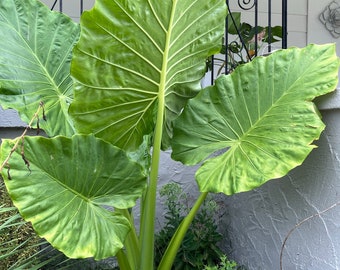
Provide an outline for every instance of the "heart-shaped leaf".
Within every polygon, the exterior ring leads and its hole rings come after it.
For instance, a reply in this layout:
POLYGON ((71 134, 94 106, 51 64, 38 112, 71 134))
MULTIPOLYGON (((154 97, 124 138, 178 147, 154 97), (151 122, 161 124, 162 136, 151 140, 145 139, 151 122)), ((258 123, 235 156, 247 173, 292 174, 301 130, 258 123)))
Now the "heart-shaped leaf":
MULTIPOLYGON (((125 152, 91 135, 75 135, 71 138, 59 136, 52 139, 40 137, 25 137, 24 142, 12 156, 9 162, 11 180, 9 180, 6 168, 2 172, 9 193, 15 205, 26 220, 31 222, 37 233, 48 240, 55 247, 71 258, 90 257, 100 259, 115 255, 122 247, 126 236, 130 229, 130 222, 120 214, 107 209, 110 207, 122 209, 132 207, 135 203, 136 199, 140 197, 146 185, 146 178, 140 165, 128 159, 125 152), (30 163, 29 170, 22 160, 21 151, 23 151, 25 160, 30 163)), ((14 142, 10 140, 4 140, 1 146, 1 163, 10 152, 14 142)))
POLYGON ((134 150, 141 144, 144 135, 149 134, 154 129, 156 114, 165 119, 163 130, 163 148, 167 148, 172 132, 171 121, 178 116, 187 100, 197 94, 200 89, 200 81, 205 72, 207 57, 219 51, 224 30, 224 22, 226 13, 225 0, 198 0, 190 1, 168 0, 144 0, 138 1, 114 0, 97 0, 93 9, 84 13, 81 19, 82 30, 79 42, 75 48, 71 73, 78 82, 75 93, 75 99, 70 108, 76 127, 80 132, 91 133, 125 149, 134 150))
POLYGON ((47 6, 38 1, 28 0, 23 1, 1 0, 0 6, 0 105, 4 108, 12 108, 18 111, 22 120, 28 123, 38 109, 40 102, 44 102, 47 121, 40 121, 40 126, 49 136, 62 135, 70 136, 74 134, 73 124, 68 114, 68 108, 72 98, 72 80, 70 76, 70 65, 72 49, 79 36, 79 26, 63 14, 50 11, 47 6))
POLYGON ((196 173, 196 179, 202 192, 221 192, 229 194, 250 190, 259 186, 271 179, 283 176, 291 169, 301 164, 314 147, 311 143, 320 136, 324 126, 314 105, 311 101, 316 97, 334 90, 337 84, 339 62, 335 53, 335 45, 310 45, 302 49, 295 48, 279 51, 266 58, 260 57, 248 64, 242 66, 234 71, 231 75, 218 78, 215 85, 207 88, 189 102, 183 113, 175 122, 172 157, 186 164, 196 164, 215 152, 230 148, 223 153, 206 161, 196 173))

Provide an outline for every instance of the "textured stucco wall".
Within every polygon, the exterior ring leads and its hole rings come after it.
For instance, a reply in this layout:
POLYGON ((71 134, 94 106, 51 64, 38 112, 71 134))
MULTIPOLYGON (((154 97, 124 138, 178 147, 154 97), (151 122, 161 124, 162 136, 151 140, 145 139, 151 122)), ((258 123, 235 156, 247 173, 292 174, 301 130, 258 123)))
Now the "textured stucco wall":
MULTIPOLYGON (((219 224, 220 232, 224 234, 223 248, 231 258, 244 265, 250 270, 273 270, 280 269, 280 253, 284 239, 293 228, 283 251, 282 264, 284 270, 335 270, 340 269, 340 148, 340 109, 328 109, 321 111, 326 127, 319 140, 314 143, 319 147, 314 149, 302 165, 294 169, 285 178, 272 180, 254 191, 238 194, 228 197, 220 194, 216 198, 221 208, 222 217, 219 224), (302 224, 294 229, 298 223, 302 224)), ((160 186, 170 181, 175 181, 183 184, 183 188, 193 196, 198 194, 194 178, 196 167, 186 167, 177 162, 171 161, 169 152, 165 152, 161 157, 160 186)), ((334 98, 337 94, 335 93, 319 101, 320 107, 326 108, 334 105, 334 98)), ((158 212, 158 217, 161 222, 163 213, 161 207, 158 212)))
POLYGON ((3 127, 20 127, 25 126, 25 123, 20 120, 16 111, 11 109, 5 110, 4 111, 0 105, 0 128, 3 127))
MULTIPOLYGON (((340 198, 340 142, 339 138, 340 124, 340 110, 322 111, 323 118, 327 126, 320 139, 316 143, 319 147, 313 151, 303 164, 292 171, 284 178, 271 181, 259 188, 251 192, 239 194, 229 197, 224 200, 226 215, 224 219, 226 240, 224 244, 231 257, 252 269, 270 270, 279 268, 279 256, 283 240, 294 226, 305 219, 322 211, 339 202, 340 198)), ((329 270, 340 269, 340 205, 322 214, 311 219, 295 229, 287 240, 283 255, 283 269, 288 270, 292 269, 311 270, 329 270)))
MULTIPOLYGON (((245 266, 250 270, 273 270, 280 269, 280 253, 283 242, 291 229, 304 220, 314 215, 314 217, 303 223, 292 232, 286 243, 282 260, 283 270, 331 270, 340 269, 340 135, 340 109, 322 110, 323 119, 327 126, 319 140, 314 143, 319 147, 314 149, 302 165, 294 169, 285 178, 272 180, 256 190, 231 196, 218 195, 217 199, 221 208, 222 217, 219 224, 220 230, 224 235, 223 247, 229 256, 245 266), (326 212, 322 212, 337 203, 337 205, 326 212)), ((170 160, 170 152, 162 154, 160 178, 160 186, 170 180, 182 183, 185 190, 193 194, 197 194, 197 189, 194 180, 195 167, 185 167, 178 163, 170 160)), ((158 216, 162 217, 162 209, 159 209, 158 216)))
MULTIPOLYGON (((280 269, 280 253, 283 242, 288 233, 299 223, 312 216, 308 221, 304 222, 293 231, 287 241, 283 251, 282 264, 284 270, 335 270, 340 269, 340 138, 340 109, 322 110, 323 119, 327 126, 319 140, 314 143, 319 147, 314 149, 302 165, 294 169, 285 178, 272 180, 254 191, 237 194, 229 197, 219 194, 216 198, 221 208, 222 216, 219 225, 220 232, 224 234, 223 248, 230 257, 251 270, 273 270, 280 269), (334 207, 323 213, 327 208, 334 207)), ((193 196, 198 194, 194 179, 195 167, 186 167, 177 162, 171 161, 169 151, 161 156, 160 186, 171 180, 183 184, 183 188, 193 196)), ((158 211, 158 221, 162 221, 163 213, 161 207, 158 211)))

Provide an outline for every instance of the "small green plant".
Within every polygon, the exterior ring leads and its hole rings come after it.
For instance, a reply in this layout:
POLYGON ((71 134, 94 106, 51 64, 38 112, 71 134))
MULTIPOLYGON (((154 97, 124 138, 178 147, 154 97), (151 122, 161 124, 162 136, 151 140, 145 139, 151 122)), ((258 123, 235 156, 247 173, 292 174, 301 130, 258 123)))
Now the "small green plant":
MULTIPOLYGON (((197 214, 187 232, 179 249, 172 269, 182 270, 197 269, 202 269, 206 265, 214 265, 218 262, 222 253, 218 245, 223 236, 218 232, 216 216, 219 209, 217 203, 209 196, 202 205, 200 210, 197 214)), ((155 240, 155 261, 157 266, 165 252, 167 244, 175 233, 177 228, 188 214, 191 208, 190 199, 186 193, 184 193, 180 185, 176 183, 172 182, 163 186, 160 191, 160 196, 165 199, 165 223, 161 230, 157 233, 155 240)))
POLYGON ((243 267, 238 267, 237 263, 234 261, 232 261, 228 260, 227 256, 223 255, 220 258, 220 262, 218 265, 212 266, 205 266, 204 270, 242 270, 240 269, 245 270, 243 267))
MULTIPOLYGON (((223 74, 223 70, 226 69, 230 73, 237 67, 250 61, 256 56, 260 54, 263 50, 266 54, 265 49, 271 47, 271 51, 275 47, 274 43, 280 41, 282 37, 282 26, 266 26, 268 27, 258 26, 255 27, 250 24, 245 22, 241 22, 241 12, 234 12, 228 15, 228 38, 229 40, 227 45, 223 44, 220 53, 223 55, 227 54, 227 60, 220 57, 214 57, 215 65, 219 66, 217 73, 217 75, 223 74)), ((211 66, 211 60, 209 60, 207 64, 211 66)))

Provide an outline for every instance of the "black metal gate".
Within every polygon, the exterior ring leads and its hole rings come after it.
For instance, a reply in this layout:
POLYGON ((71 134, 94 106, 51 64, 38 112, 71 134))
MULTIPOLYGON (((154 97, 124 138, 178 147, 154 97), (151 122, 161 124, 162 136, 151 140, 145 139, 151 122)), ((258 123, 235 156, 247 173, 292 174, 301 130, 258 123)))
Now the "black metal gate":
MULTIPOLYGON (((56 10, 60 12, 63 12, 63 0, 55 0, 52 5, 51 8, 51 10, 56 10)), ((80 4, 80 9, 79 11, 81 15, 84 10, 84 2, 83 0, 79 0, 80 4)))
MULTIPOLYGON (((259 49, 264 42, 266 45, 266 50, 265 54, 272 52, 274 42, 276 49, 279 43, 281 43, 280 48, 287 48, 287 0, 225 0, 228 7, 229 14, 226 19, 226 24, 225 37, 223 41, 222 49, 220 54, 209 59, 207 65, 211 73, 211 83, 221 73, 227 74, 231 72, 240 64, 250 61, 259 54, 259 49), (281 20, 280 25, 272 26, 272 10, 273 2, 275 2, 275 6, 281 5, 281 20), (267 12, 261 14, 262 18, 266 15, 266 21, 265 26, 259 26, 259 3, 267 6, 267 12), (241 17, 243 13, 251 14, 252 17, 251 22, 246 23, 242 21, 241 17), (238 10, 236 13, 234 9, 238 10)), ((51 10, 55 10, 63 12, 63 0, 55 0, 51 6, 51 10)), ((79 15, 84 11, 84 0, 79 0, 80 4, 79 15)))
POLYGON ((208 65, 211 72, 211 82, 221 73, 227 74, 231 72, 240 64, 250 61, 259 54, 264 55, 271 53, 274 49, 283 48, 287 48, 287 0, 226 0, 229 15, 226 19, 226 28, 224 42, 220 55, 212 57, 208 65), (281 19, 279 24, 273 26, 272 13, 273 1, 277 10, 280 5, 280 12, 281 19), (243 22, 241 18, 244 13, 252 17, 248 23, 243 22), (266 12, 259 13, 259 2, 262 6, 266 5, 266 12), (259 16, 262 16, 262 23, 265 18, 267 20, 264 26, 259 26, 259 16), (259 48, 265 44, 266 50, 261 52, 259 48))

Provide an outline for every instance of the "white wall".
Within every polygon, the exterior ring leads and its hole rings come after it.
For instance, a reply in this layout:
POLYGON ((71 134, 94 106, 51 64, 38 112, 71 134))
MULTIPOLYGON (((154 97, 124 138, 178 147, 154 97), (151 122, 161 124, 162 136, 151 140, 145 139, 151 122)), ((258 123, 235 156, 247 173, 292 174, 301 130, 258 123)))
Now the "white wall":
MULTIPOLYGON (((62 3, 62 12, 66 14, 76 21, 79 21, 80 15, 80 1, 78 0, 63 0, 62 3)), ((83 0, 83 10, 87 10, 91 8, 93 5, 95 0, 83 0)), ((41 2, 45 3, 48 7, 52 7, 55 1, 56 0, 41 0, 41 2)), ((53 10, 58 11, 60 11, 60 5, 59 1, 58 1, 53 10)))
MULTIPOLYGON (((296 46, 301 47, 305 46, 307 42, 307 0, 297 0, 292 3, 288 0, 288 17, 287 21, 288 37, 288 47, 292 46, 296 46)), ((281 25, 282 19, 282 0, 271 0, 272 18, 272 26, 281 25)), ((229 0, 230 6, 231 11, 242 11, 242 19, 254 26, 254 8, 248 11, 242 10, 239 6, 237 0, 229 0)), ((259 14, 258 18, 260 26, 266 26, 268 21, 268 0, 262 0, 258 2, 258 8, 259 14)), ((254 0, 239 2, 249 2, 250 4, 245 6, 246 7, 254 3, 254 0)))
MULTIPOLYGON (((337 43, 337 55, 340 56, 340 38, 336 38, 332 36, 332 35, 326 28, 319 18, 321 13, 323 13, 324 9, 333 1, 331 0, 324 1, 314 0, 308 0, 308 9, 307 26, 309 30, 307 34, 307 42, 310 43, 322 44, 327 43, 337 43)), ((340 108, 340 92, 339 90, 327 97, 323 98, 322 103, 319 104, 319 108, 324 109, 340 108)), ((338 0, 337 1, 340 6, 340 1, 338 0)), ((338 87, 339 89, 340 81, 338 87)))

